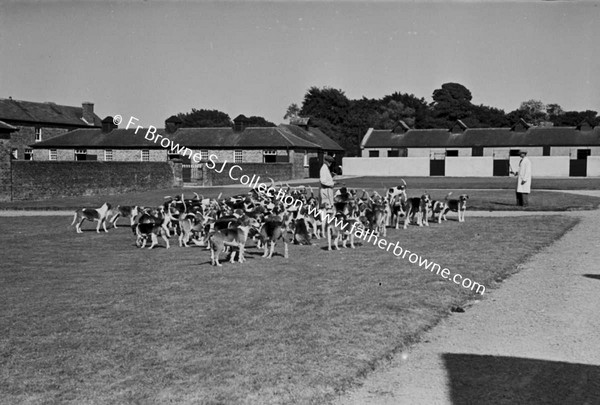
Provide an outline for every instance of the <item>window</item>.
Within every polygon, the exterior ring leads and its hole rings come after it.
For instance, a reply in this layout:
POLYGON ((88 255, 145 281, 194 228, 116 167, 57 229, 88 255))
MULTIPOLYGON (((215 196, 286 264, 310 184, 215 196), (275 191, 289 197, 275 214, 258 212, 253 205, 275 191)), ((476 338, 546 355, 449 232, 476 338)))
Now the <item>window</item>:
POLYGON ((149 161, 149 150, 142 150, 141 153, 141 161, 149 161))
POLYGON ((177 153, 176 153, 168 151, 167 154, 167 158, 169 161, 175 159, 179 159, 182 157, 177 153))
POLYGON ((263 162, 266 163, 275 163, 277 160, 277 151, 273 149, 269 150, 264 150, 263 153, 263 162))
POLYGON ((390 157, 399 157, 399 150, 395 149, 391 149, 387 151, 387 156, 390 157))
POLYGON ((370 150, 369 153, 369 157, 379 157, 379 151, 377 150, 370 150))
POLYGON ((80 150, 75 150, 75 156, 74 156, 76 161, 85 161, 87 156, 87 151, 86 149, 82 149, 80 150))
POLYGON ((577 159, 580 160, 586 160, 591 154, 591 150, 589 149, 578 149, 577 152, 577 159))
POLYGON ((113 159, 113 150, 105 150, 104 153, 104 160, 107 161, 112 161, 113 159))
POLYGON ((18 159, 18 149, 16 148, 12 148, 11 153, 11 158, 14 159, 18 159))
POLYGON ((543 146, 543 156, 550 156, 551 154, 551 147, 549 146, 543 146))
POLYGON ((36 127, 35 130, 35 142, 39 142, 42 141, 42 128, 36 127))
POLYGON ((303 165, 305 168, 310 166, 309 165, 308 151, 305 150, 303 158, 303 165))
POLYGON ((235 150, 234 153, 234 163, 242 163, 242 150, 235 150))
POLYGON ((26 148, 24 152, 24 160, 33 160, 33 150, 30 148, 26 148))
POLYGON ((484 155, 484 151, 483 147, 473 147, 472 150, 472 156, 476 156, 480 157, 484 155))
POLYGON ((54 161, 58 160, 57 159, 57 150, 55 149, 50 149, 49 152, 49 160, 54 161))
POLYGON ((521 155, 520 154, 520 150, 515 149, 511 149, 509 153, 509 156, 513 156, 513 157, 521 155))
POLYGON ((201 160, 204 160, 202 161, 208 160, 209 156, 208 150, 201 150, 200 153, 201 160))
POLYGON ((446 157, 458 157, 459 155, 458 150, 446 150, 446 157))

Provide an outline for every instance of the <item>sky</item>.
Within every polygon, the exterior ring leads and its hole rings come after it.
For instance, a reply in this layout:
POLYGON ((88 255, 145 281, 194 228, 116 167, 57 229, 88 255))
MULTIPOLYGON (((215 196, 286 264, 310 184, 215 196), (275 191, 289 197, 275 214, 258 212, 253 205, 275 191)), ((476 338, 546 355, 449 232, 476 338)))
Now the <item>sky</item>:
POLYGON ((413 94, 430 102, 432 93, 444 83, 457 82, 471 90, 473 102, 512 111, 529 98, 561 105, 564 110, 600 110, 600 1, 493 2, 489 1, 416 2, 408 1, 322 1, 312 2, 214 1, 49 1, 39 2, 0 0, 0 97, 78 106, 84 101, 93 102, 100 118, 110 115, 139 118, 139 125, 162 127, 167 117, 196 108, 225 111, 233 119, 238 115, 261 116, 277 124, 285 122, 283 118, 290 103, 301 105, 307 90, 314 86, 341 89, 349 99, 378 98, 397 92, 413 94))

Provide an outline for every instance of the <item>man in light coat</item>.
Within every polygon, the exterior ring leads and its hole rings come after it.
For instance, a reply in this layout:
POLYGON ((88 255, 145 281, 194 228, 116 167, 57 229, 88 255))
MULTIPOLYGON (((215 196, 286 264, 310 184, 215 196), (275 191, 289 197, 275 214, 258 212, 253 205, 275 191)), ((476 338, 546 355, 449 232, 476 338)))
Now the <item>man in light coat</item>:
POLYGON ((333 188, 335 184, 333 178, 331 174, 330 168, 334 160, 331 156, 325 154, 323 164, 320 170, 320 200, 321 206, 333 207, 334 201, 334 197, 333 188))
POLYGON ((516 197, 518 206, 528 207, 528 197, 531 191, 531 181, 532 177, 531 162, 527 157, 527 152, 523 150, 520 154, 521 159, 519 163, 519 170, 514 174, 518 176, 517 180, 516 197))

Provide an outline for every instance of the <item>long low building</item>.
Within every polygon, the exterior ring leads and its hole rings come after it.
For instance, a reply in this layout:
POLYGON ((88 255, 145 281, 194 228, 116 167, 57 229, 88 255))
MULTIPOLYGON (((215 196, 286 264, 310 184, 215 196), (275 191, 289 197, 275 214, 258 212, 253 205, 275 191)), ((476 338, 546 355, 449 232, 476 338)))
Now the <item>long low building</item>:
POLYGON ((291 163, 294 178, 313 177, 317 174, 324 154, 333 155, 341 162, 344 149, 318 129, 310 126, 309 120, 301 120, 294 124, 271 127, 246 127, 246 117, 241 115, 234 119, 233 127, 209 128, 182 128, 180 119, 174 116, 165 120, 165 128, 156 130, 155 134, 146 136, 148 129, 118 129, 111 117, 104 118, 101 129, 78 129, 48 140, 32 144, 34 160, 77 161, 166 161, 178 158, 184 162, 184 180, 194 182, 193 178, 198 175, 198 167, 208 161, 213 154, 219 162, 272 164, 283 163, 291 163), (197 154, 198 159, 192 159, 197 154))
POLYGON ((535 127, 522 120, 510 128, 469 128, 459 120, 451 129, 411 129, 402 121, 394 130, 381 130, 369 129, 361 142, 362 158, 354 158, 344 159, 345 174, 364 175, 374 175, 382 171, 386 173, 381 175, 408 175, 437 176, 508 176, 511 167, 518 165, 520 151, 526 151, 531 159, 535 161, 534 168, 537 176, 600 176, 600 127, 595 127, 585 122, 576 127, 535 127))

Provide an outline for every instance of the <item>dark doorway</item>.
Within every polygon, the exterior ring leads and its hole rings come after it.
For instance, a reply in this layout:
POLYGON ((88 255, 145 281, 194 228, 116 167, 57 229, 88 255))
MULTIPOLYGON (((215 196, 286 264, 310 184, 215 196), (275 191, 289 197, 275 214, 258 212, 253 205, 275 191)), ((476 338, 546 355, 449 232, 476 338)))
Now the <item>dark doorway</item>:
POLYGON ((501 176, 505 177, 510 175, 510 161, 507 159, 498 159, 493 161, 493 176, 501 176))
POLYGON ((577 160, 570 160, 570 164, 569 177, 587 177, 587 159, 591 154, 591 149, 577 149, 577 160))

